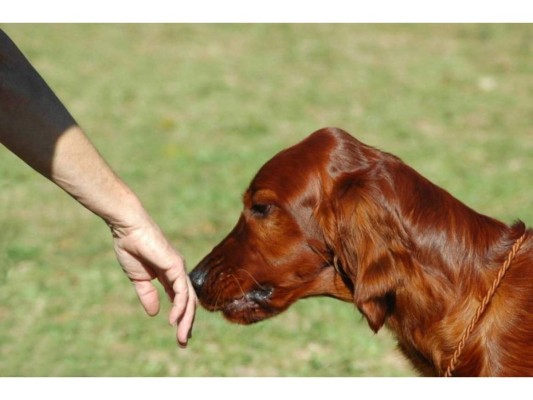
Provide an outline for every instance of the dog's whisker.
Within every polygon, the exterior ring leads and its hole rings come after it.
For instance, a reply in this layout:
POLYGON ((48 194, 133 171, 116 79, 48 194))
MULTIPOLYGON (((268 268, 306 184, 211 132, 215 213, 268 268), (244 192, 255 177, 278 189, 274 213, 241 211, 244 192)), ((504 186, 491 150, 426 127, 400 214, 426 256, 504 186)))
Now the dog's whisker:
POLYGON ((242 287, 239 282, 237 278, 232 274, 228 275, 233 278, 237 284, 237 285, 241 291, 243 298, 246 294, 242 288, 242 287))
POLYGON ((239 272, 243 272, 249 275, 250 277, 260 289, 265 290, 266 290, 266 288, 258 282, 256 278, 247 270, 243 268, 241 268, 237 270, 236 273, 239 272))

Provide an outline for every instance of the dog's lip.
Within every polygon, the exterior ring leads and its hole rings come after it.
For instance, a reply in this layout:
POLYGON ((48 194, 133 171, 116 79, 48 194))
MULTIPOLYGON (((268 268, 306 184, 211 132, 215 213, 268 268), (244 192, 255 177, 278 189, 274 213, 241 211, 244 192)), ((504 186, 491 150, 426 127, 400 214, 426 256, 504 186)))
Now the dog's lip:
POLYGON ((255 289, 250 291, 246 293, 241 297, 235 298, 227 303, 224 309, 228 311, 237 311, 266 306, 268 301, 272 295, 273 289, 269 287, 262 287, 259 289, 255 289))
POLYGON ((261 287, 260 289, 256 289, 249 292, 244 296, 248 298, 248 299, 258 303, 261 303, 269 300, 272 295, 273 291, 273 287, 261 287))

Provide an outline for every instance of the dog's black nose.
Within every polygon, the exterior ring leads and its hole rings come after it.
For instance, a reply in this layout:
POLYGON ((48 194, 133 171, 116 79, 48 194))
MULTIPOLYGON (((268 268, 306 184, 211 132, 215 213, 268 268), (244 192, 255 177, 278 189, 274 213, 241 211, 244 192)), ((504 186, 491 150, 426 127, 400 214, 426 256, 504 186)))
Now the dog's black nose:
POLYGON ((200 264, 190 272, 189 277, 192 283, 194 289, 197 295, 199 296, 200 294, 207 275, 207 268, 202 268, 200 264))

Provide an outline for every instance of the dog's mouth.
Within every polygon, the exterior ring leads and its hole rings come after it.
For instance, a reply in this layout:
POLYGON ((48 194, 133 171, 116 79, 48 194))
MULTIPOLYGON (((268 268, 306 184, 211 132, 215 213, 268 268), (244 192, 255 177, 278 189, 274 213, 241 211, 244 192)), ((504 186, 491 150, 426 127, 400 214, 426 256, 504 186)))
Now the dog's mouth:
POLYGON ((253 290, 224 304, 220 309, 225 317, 232 322, 244 324, 249 324, 263 320, 278 313, 278 312, 275 308, 271 306, 270 301, 274 292, 273 288, 267 287, 261 287, 263 288, 253 290))

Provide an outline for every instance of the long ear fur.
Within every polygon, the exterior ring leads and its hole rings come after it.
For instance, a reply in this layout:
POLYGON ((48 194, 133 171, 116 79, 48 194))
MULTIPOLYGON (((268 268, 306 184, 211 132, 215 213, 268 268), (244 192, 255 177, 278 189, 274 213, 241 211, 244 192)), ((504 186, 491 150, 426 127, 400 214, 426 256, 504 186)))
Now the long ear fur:
POLYGON ((346 174, 336 182, 328 204, 324 204, 325 212, 322 221, 326 241, 338 258, 344 273, 354 281, 354 302, 366 318, 372 330, 377 332, 394 309, 395 291, 400 283, 401 272, 409 258, 406 247, 406 236, 392 205, 387 202, 383 186, 387 182, 382 178, 377 179, 369 177, 369 170, 358 173, 346 174))

